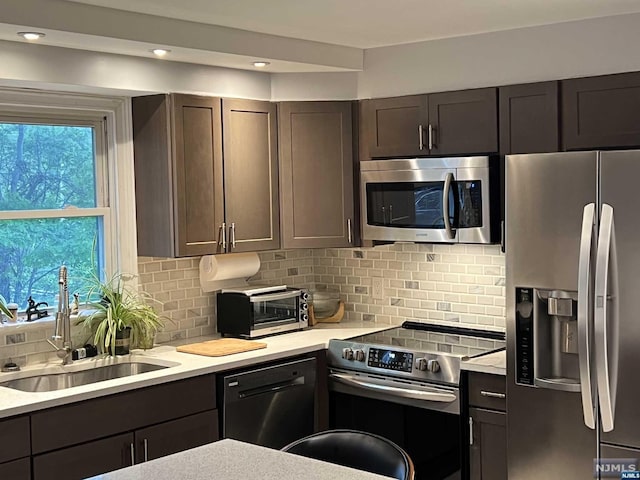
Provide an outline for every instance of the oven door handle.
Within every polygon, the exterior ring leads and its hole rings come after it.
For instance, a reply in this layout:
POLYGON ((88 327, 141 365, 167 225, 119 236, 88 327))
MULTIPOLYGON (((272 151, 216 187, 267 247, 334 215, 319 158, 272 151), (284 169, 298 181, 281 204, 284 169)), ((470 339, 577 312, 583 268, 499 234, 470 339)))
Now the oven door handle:
POLYGON ((378 383, 374 383, 361 380, 349 375, 330 373, 329 378, 337 382, 366 389, 371 391, 375 391, 393 394, 399 397, 436 402, 453 403, 457 398, 455 395, 447 391, 433 388, 427 389, 420 389, 403 387, 399 387, 378 383))

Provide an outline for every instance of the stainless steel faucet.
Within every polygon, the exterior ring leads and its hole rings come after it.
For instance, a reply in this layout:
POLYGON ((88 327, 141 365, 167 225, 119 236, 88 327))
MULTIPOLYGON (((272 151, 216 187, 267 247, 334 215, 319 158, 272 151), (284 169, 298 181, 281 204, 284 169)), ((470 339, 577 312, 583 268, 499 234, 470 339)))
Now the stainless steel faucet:
POLYGON ((70 317, 68 285, 67 280, 67 270, 66 266, 62 265, 59 271, 59 297, 58 310, 56 314, 54 332, 51 338, 46 340, 57 352, 58 357, 62 359, 62 365, 70 363, 72 350, 70 317))

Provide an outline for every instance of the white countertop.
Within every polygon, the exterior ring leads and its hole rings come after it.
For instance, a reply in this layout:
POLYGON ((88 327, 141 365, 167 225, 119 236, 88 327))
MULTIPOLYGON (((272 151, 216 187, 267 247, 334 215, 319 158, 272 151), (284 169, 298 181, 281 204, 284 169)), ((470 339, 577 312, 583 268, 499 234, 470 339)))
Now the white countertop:
POLYGON ((178 479, 201 480, 267 480, 271 479, 282 480, 336 480, 387 480, 391 478, 279 451, 230 439, 220 441, 98 476, 93 480, 174 480, 178 479))
POLYGON ((488 354, 473 358, 461 361, 461 369, 463 370, 500 375, 506 375, 506 350, 502 350, 497 352, 488 354))
MULTIPOLYGON (((149 362, 170 367, 161 370, 54 391, 31 393, 0 386, 0 418, 21 414, 74 402, 205 374, 219 372, 319 350, 326 348, 330 339, 345 339, 390 328, 390 325, 376 327, 344 324, 338 325, 323 324, 304 331, 290 333, 259 339, 258 341, 267 343, 267 348, 219 357, 209 357, 177 352, 175 346, 161 346, 145 351, 135 349, 131 355, 114 357, 98 357, 74 362, 70 365, 63 367, 59 362, 28 366, 16 373, 0 373, 0 383, 10 380, 35 374, 48 373, 61 373, 85 369, 89 365, 94 367, 126 362, 149 362)), ((215 337, 191 339, 183 343, 194 343, 215 338, 215 337)))

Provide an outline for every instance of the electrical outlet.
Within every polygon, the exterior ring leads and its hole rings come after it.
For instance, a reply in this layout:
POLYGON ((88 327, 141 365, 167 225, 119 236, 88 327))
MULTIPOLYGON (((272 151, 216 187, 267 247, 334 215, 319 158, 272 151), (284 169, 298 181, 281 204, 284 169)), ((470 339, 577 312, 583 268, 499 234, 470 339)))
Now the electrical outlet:
POLYGON ((372 290, 371 294, 374 299, 383 299, 384 297, 383 284, 383 278, 381 277, 372 277, 372 290))

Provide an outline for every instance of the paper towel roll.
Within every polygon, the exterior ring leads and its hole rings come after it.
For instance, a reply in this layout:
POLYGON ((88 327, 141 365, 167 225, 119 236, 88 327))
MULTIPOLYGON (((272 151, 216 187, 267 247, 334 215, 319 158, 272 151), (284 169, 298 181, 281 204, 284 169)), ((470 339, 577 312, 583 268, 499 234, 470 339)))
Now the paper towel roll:
POLYGON ((199 267, 200 277, 200 283, 203 291, 210 292, 229 287, 247 285, 246 279, 258 273, 260 266, 260 260, 257 253, 230 253, 232 254, 211 255, 203 256, 200 261, 199 267))

